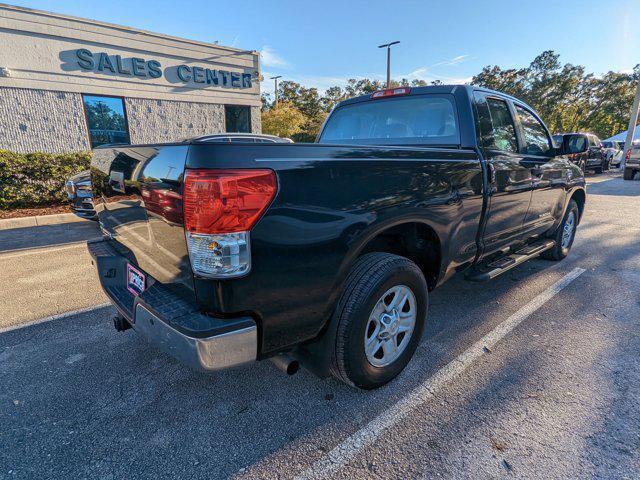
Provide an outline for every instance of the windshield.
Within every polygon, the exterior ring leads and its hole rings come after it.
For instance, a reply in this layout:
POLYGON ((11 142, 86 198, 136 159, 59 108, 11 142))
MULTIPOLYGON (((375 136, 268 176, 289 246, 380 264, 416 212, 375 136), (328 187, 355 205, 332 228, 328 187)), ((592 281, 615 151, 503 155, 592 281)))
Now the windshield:
POLYGON ((453 98, 449 95, 424 95, 420 96, 396 98, 381 100, 374 100, 340 107, 331 114, 319 139, 319 143, 350 143, 387 145, 392 144, 414 144, 459 145, 460 138, 453 98))

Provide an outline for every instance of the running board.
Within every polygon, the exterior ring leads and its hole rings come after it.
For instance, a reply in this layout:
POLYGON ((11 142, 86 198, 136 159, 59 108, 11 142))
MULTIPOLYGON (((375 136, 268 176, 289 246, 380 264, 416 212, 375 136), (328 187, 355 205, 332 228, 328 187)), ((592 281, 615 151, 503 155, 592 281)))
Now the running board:
POLYGON ((545 240, 543 241, 534 243, 523 247, 514 253, 500 257, 486 264, 480 264, 473 268, 466 276, 466 280, 477 282, 483 282, 494 278, 529 260, 554 247, 556 243, 554 240, 545 240))

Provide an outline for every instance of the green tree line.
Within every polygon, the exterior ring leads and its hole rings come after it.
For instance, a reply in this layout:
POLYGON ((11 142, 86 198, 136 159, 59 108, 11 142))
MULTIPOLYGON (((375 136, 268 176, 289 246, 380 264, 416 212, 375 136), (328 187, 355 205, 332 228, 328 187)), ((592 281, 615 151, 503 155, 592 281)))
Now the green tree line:
MULTIPOLYGON (((601 138, 607 138, 626 129, 637 83, 640 79, 640 64, 630 74, 610 71, 599 77, 587 72, 583 66, 561 63, 559 55, 552 51, 545 51, 536 57, 528 67, 517 69, 504 69, 498 66, 487 66, 471 79, 471 84, 501 91, 521 99, 533 107, 547 124, 552 133, 583 131, 595 133, 601 138)), ((309 88, 292 81, 280 82, 278 90, 279 103, 276 109, 271 95, 263 94, 262 122, 264 132, 292 138, 297 141, 308 142, 314 140, 326 117, 336 103, 349 98, 386 88, 383 81, 364 79, 349 79, 345 87, 333 86, 322 92, 315 88, 309 88)), ((426 86, 425 80, 392 80, 392 86, 426 86)), ((439 80, 431 84, 442 84, 439 80)))

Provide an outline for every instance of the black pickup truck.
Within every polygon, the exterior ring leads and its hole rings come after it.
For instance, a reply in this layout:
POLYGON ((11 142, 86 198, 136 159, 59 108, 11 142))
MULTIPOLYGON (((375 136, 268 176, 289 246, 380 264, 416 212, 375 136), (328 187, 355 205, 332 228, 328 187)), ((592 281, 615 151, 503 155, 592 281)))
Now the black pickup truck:
POLYGON ((538 255, 558 261, 568 255, 586 201, 584 175, 565 155, 579 153, 567 134, 561 147, 553 144, 547 129, 530 107, 511 96, 467 85, 390 89, 344 101, 332 111, 315 144, 208 143, 206 138, 175 144, 96 148, 91 166, 97 213, 105 239, 88 245, 103 287, 117 308, 116 330, 133 328, 154 344, 189 365, 208 372, 268 358, 290 374, 301 364, 322 377, 331 374, 348 383, 365 389, 377 387, 391 380, 406 366, 418 345, 427 318, 428 292, 460 271, 471 281, 486 281, 538 255))

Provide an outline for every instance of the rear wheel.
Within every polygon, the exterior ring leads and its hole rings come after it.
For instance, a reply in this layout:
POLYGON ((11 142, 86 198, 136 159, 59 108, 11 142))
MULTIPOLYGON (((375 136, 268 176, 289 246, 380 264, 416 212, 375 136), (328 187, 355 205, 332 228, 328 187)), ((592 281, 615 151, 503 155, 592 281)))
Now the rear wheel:
POLYGON ((602 174, 603 172, 603 167, 602 165, 598 167, 594 167, 594 173, 598 174, 602 174))
POLYGON ((421 271, 415 263, 405 257, 384 253, 369 253, 358 259, 349 273, 342 296, 333 315, 333 321, 338 322, 332 372, 335 377, 351 385, 365 389, 380 387, 396 377, 405 367, 413 355, 420 341, 427 312, 428 295, 426 282, 421 271))
POLYGON ((542 255, 543 258, 556 261, 564 259, 568 254, 572 246, 575 236, 575 234, 579 219, 579 211, 577 203, 572 198, 569 203, 561 224, 552 236, 556 243, 552 249, 545 251, 542 255))
POLYGON ((623 177, 624 180, 633 180, 635 175, 635 171, 633 169, 629 168, 625 168, 624 170, 623 177))

